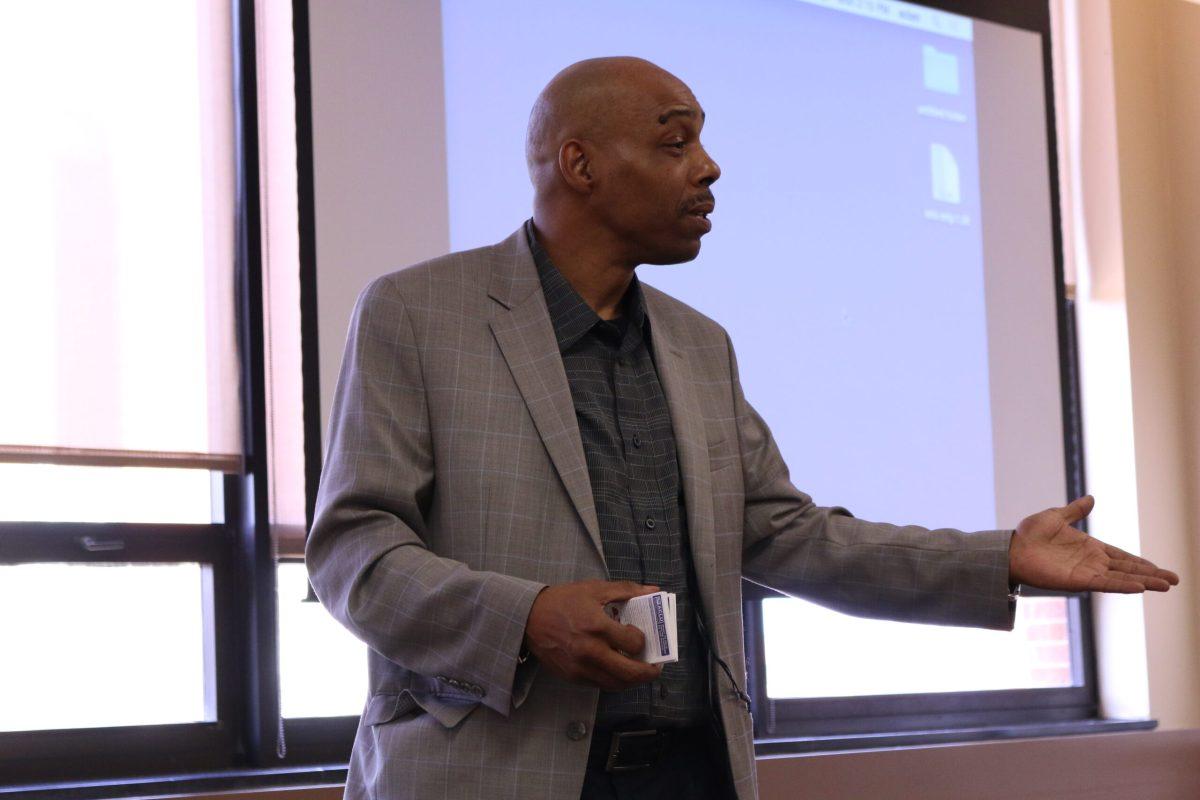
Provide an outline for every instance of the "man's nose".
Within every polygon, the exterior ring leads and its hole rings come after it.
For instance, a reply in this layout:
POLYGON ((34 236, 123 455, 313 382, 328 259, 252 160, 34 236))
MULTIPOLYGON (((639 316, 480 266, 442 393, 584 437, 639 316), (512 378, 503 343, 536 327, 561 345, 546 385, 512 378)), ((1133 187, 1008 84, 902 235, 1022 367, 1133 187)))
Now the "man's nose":
POLYGON ((709 186, 720 178, 721 174, 721 170, 719 166, 709 155, 705 149, 701 148, 702 156, 703 156, 699 181, 700 185, 709 186))

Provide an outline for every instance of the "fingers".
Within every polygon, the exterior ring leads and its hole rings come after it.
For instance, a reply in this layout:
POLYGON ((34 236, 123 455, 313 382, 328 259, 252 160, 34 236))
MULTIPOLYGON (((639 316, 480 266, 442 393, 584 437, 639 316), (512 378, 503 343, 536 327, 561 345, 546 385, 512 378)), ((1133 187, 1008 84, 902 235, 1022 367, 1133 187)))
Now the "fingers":
POLYGON ((1154 564, 1143 559, 1131 560, 1114 558, 1110 563, 1109 567, 1111 571, 1137 576, 1148 576, 1160 581, 1167 587, 1178 583, 1178 576, 1174 573, 1163 569, 1157 568, 1154 564))
POLYGON ((604 607, 607 603, 625 601, 641 595, 658 591, 658 587, 626 581, 613 582, 596 580, 551 586, 539 593, 530 611, 526 629, 526 639, 531 650, 546 669, 565 679, 615 691, 646 683, 657 678, 662 670, 631 658, 626 654, 639 655, 645 647, 645 637, 635 626, 623 625, 611 618, 604 607))
POLYGON ((1123 557, 1112 557, 1109 563, 1109 570, 1136 575, 1156 575, 1159 570, 1151 563, 1143 559, 1133 557, 1125 556, 1123 557))
POLYGON ((1090 495, 1085 495, 1058 509, 1066 519, 1069 524, 1073 524, 1083 519, 1093 510, 1095 503, 1094 498, 1090 495))
POLYGON ((1130 577, 1122 577, 1115 574, 1106 576, 1097 576, 1088 584, 1088 590, 1096 592, 1121 593, 1131 594, 1144 592, 1147 587, 1141 582, 1130 577))
POLYGON ((603 625, 597 632, 600 637, 614 649, 629 654, 635 655, 641 653, 645 645, 645 636, 636 626, 622 624, 606 617, 603 625))
POLYGON ((643 585, 630 581, 597 581, 595 594, 601 604, 618 601, 626 601, 635 597, 660 591, 659 587, 651 585, 643 585))
POLYGON ((1172 571, 1160 568, 1157 568, 1156 576, 1163 579, 1173 586, 1179 584, 1180 580, 1179 576, 1172 571))
POLYGON ((1146 559, 1130 554, 1111 545, 1104 545, 1105 552, 1111 559, 1110 568, 1119 571, 1139 575, 1151 575, 1164 581, 1171 585, 1176 585, 1180 582, 1178 575, 1170 570, 1159 568, 1152 562, 1146 559))
MULTIPOLYGON (((1110 567, 1109 571, 1097 576, 1087 588, 1091 591, 1116 591, 1123 594, 1141 593, 1141 591, 1165 591, 1171 588, 1171 584, 1166 578, 1160 577, 1153 572, 1140 572, 1123 570, 1123 566, 1115 564, 1110 567)), ((1146 569, 1140 565, 1130 565, 1139 570, 1146 569)))
POLYGON ((591 662, 591 677, 595 684, 608 691, 618 691, 654 681, 660 676, 662 669, 661 665, 652 665, 632 659, 611 649, 604 648, 597 651, 591 662))
POLYGON ((1171 584, 1164 579, 1155 577, 1146 577, 1141 580, 1146 589, 1152 591, 1164 592, 1169 590, 1171 584))

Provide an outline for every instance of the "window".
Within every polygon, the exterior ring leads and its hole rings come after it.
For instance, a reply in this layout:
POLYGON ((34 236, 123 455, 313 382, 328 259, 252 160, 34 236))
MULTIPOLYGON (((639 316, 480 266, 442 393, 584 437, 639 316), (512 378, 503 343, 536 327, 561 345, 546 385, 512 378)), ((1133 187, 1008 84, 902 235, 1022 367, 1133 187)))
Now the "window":
POLYGON ((756 736, 762 752, 839 749, 886 744, 954 740, 1003 735, 1028 736, 1047 731, 1063 731, 1054 724, 1092 719, 1096 716, 1087 599, 1052 595, 1022 597, 1018 604, 1015 628, 1012 633, 849 618, 802 601, 774 596, 754 586, 746 594, 745 613, 756 736))
MULTIPOLYGON (((307 3, 125 0, 111 5, 55 0, 0 9, 0 96, 27 112, 0 129, 0 232, 0 367, 22 384, 0 395, 0 640, 18 658, 0 659, 0 771, 11 784, 346 762, 366 687, 365 646, 336 624, 310 595, 302 566, 304 534, 312 515, 321 449, 319 383, 307 3)), ((746 584, 744 611, 750 684, 760 745, 796 737, 821 750, 933 729, 952 730, 1085 720, 1097 714, 1086 597, 1036 596, 1020 600, 1016 635, 851 620, 746 584)), ((511 214, 499 191, 475 185, 494 155, 465 133, 496 75, 478 70, 483 38, 498 46, 516 40, 479 23, 478 12, 542 36, 510 10, 445 1, 437 30, 403 33, 438 41, 419 74, 437 102, 407 102, 405 123, 431 133, 418 197, 434 197, 422 247, 466 246, 491 215, 511 214)), ((1057 284, 1046 298, 1054 341, 1050 415, 1061 423, 1063 488, 1078 494, 1083 486, 1069 303, 1057 284)), ((935 201, 977 209, 970 138, 964 129, 942 136, 935 201)), ((809 225, 858 224, 845 196, 859 181, 832 174, 809 225)), ((942 42, 925 87, 942 99, 970 87, 946 76, 952 49, 968 64, 967 44, 942 42)), ((840 332, 854 327, 853 307, 828 313, 821 356, 836 364, 840 332)), ((943 104, 918 106, 906 126, 966 124, 962 113, 943 104)), ((1035 39, 1048 31, 1038 13, 1007 9, 986 12, 1035 39)), ((749 309, 743 351, 778 321, 749 309)), ((507 102, 489 112, 489 124, 523 123, 527 108, 507 102)), ((809 2, 773 7, 772 13, 836 14, 835 3, 809 2)), ((978 481, 998 507, 1017 494, 1000 479, 978 481)), ((805 152, 814 168, 843 163, 826 152, 837 137, 805 152)), ((728 273, 699 281, 718 296, 744 279, 728 273)), ((905 225, 964 224, 957 213, 906 218, 905 225)), ((960 317, 983 353, 988 341, 969 308, 960 317)), ((843 361, 880 354, 848 336, 843 361)), ((905 447, 923 435, 876 418, 905 447)), ((658 35, 655 27, 618 21, 616 34, 658 35)), ((742 361, 744 381, 781 370, 742 361)), ((985 36, 970 54, 978 71, 989 67, 985 36)), ((874 295, 877 307, 898 307, 886 292, 904 288, 900 280, 874 295)), ((905 380, 908 363, 888 356, 891 380, 905 380)), ((976 433, 1009 423, 979 412, 976 433)), ((822 18, 828 25, 858 24, 872 15, 822 18)), ((907 176, 925 192, 928 162, 907 176)), ((740 185, 745 196, 764 194, 765 180, 740 185)), ((825 394, 830 407, 868 393, 825 394)), ((524 181, 505 178, 494 185, 524 193, 524 181)), ((658 272, 650 279, 689 300, 658 272)), ((322 334, 341 342, 343 331, 332 324, 322 334)), ((759 404, 772 423, 788 416, 759 404)), ((836 469, 859 468, 851 452, 836 469)), ((926 407, 930 430, 943 421, 926 407)), ((931 328, 927 341, 953 338, 931 328)), ((541 51, 561 67, 563 53, 541 51)))
POLYGON ((26 111, 0 130, 0 169, 8 178, 0 199, 0 363, 22 383, 0 396, 0 633, 8 655, 0 661, 0 770, 5 786, 103 778, 133 778, 236 768, 345 762, 365 690, 365 649, 310 601, 300 559, 307 520, 306 482, 315 481, 303 399, 299 321, 301 253, 310 258, 312 241, 300 239, 298 200, 297 148, 307 148, 308 129, 297 130, 294 91, 307 92, 306 39, 299 37, 301 69, 295 71, 290 4, 242 2, 163 3, 133 0, 101 5, 61 0, 0 9, 0 97, 26 111), (360 678, 330 683, 329 670, 360 678))
POLYGON ((204 654, 212 649, 212 629, 204 623, 205 583, 211 583, 211 568, 200 564, 26 563, 0 567, 0 601, 6 609, 23 609, 21 613, 8 612, 0 622, 0 637, 22 657, 6 659, 6 673, 0 689, 0 725, 4 731, 59 730, 215 721, 215 690, 204 654), (63 687, 79 687, 66 693, 63 687))

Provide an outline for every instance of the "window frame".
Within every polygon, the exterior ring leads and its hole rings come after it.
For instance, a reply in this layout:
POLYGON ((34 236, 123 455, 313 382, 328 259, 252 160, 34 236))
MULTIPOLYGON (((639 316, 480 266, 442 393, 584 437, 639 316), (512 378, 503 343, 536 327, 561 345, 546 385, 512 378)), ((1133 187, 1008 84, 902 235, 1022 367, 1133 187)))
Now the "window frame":
MULTIPOLYGON (((1091 595, 1022 589, 1022 596, 1067 596, 1074 687, 829 698, 770 699, 766 694, 765 649, 761 601, 780 594, 743 580, 743 613, 748 680, 754 718, 754 734, 759 752, 838 750, 880 746, 885 736, 889 745, 925 742, 934 731, 941 742, 1065 731, 1064 722, 1080 730, 1100 722, 1091 595)), ((916 4, 1034 32, 1041 37, 1060 376, 1066 479, 1065 498, 1086 494, 1081 405, 1074 307, 1065 280, 1049 0, 1028 0, 1000 4, 979 0, 913 0, 916 4)), ((1154 722, 1128 723, 1136 728, 1154 728, 1154 722)), ((1086 519, 1078 526, 1087 531, 1086 519)))
MULTIPOLYGON (((205 525, 109 523, 0 522, 0 564, 53 563, 112 564, 197 563, 205 567, 204 593, 205 627, 211 631, 215 721, 187 723, 0 732, 0 794, 54 795, 61 783, 111 782, 134 788, 176 777, 221 773, 249 776, 249 784, 294 782, 297 768, 320 765, 318 783, 341 781, 359 717, 282 720, 279 715, 276 562, 269 521, 264 310, 255 0, 228 0, 231 15, 235 181, 235 301, 243 441, 242 472, 222 476, 224 522, 205 525), (110 544, 104 550, 83 544, 88 537, 110 544)), ((315 248, 307 2, 293 0, 294 62, 301 232, 300 237, 303 377, 306 396, 317 396, 315 248)), ((307 518, 311 525, 321 461, 319 404, 304 403, 307 518)))
POLYGON ((799 698, 771 699, 766 692, 766 664, 761 601, 781 594, 744 581, 743 609, 746 643, 748 682, 754 717, 754 734, 761 750, 774 751, 786 740, 790 751, 835 750, 877 746, 881 736, 920 741, 936 730, 942 742, 997 737, 1009 729, 1013 735, 1031 735, 1032 728, 1099 720, 1090 602, 1086 595, 1024 590, 1022 596, 1067 597, 1068 604, 1073 686, 1067 687, 889 695, 867 695, 827 698, 799 698))
MULTIPOLYGON (((1156 721, 1108 721, 1100 716, 1091 594, 1021 588, 1022 597, 1067 597, 1073 685, 1069 687, 821 698, 770 698, 766 692, 766 663, 762 600, 785 595, 743 580, 743 616, 747 673, 753 713, 756 747, 759 753, 830 751, 882 746, 1050 735, 1079 732, 1154 729, 1156 721)), ((1062 254, 1056 219, 1056 281, 1066 469, 1066 493, 1070 498, 1086 494, 1074 303, 1062 278, 1062 254)), ((1086 532, 1087 519, 1076 524, 1086 532)), ((1053 204, 1057 216, 1057 192, 1053 204)))
MULTIPOLYGON (((100 564, 122 565, 129 564, 196 563, 206 567, 202 585, 205 622, 210 638, 217 717, 216 721, 151 725, 0 732, 0 771, 11 784, 53 780, 113 777, 128 774, 155 774, 235 767, 239 728, 244 724, 241 686, 236 682, 239 643, 236 636, 239 583, 234 569, 233 536, 229 526, 222 524, 171 525, 119 523, 0 522, 0 563, 7 565, 39 563, 100 564), (105 543, 103 550, 87 546, 85 539, 98 539, 105 543)), ((75 691, 87 691, 86 671, 81 671, 81 687, 75 691)))
MULTIPOLYGON (((254 0, 228 0, 232 18, 236 173, 236 308, 243 414, 244 472, 224 477, 225 522, 209 525, 0 523, 0 563, 130 563, 197 562, 207 566, 216 677, 217 722, 0 733, 0 769, 6 790, 50 781, 123 779, 132 788, 139 778, 225 770, 243 775, 321 765, 325 783, 342 780, 359 717, 281 719, 279 711, 276 567, 269 526, 262 246, 254 0), (84 536, 123 540, 120 551, 90 552, 79 543, 84 536)), ((1096 721, 1098 708, 1091 600, 1080 594, 1071 603, 1073 662, 1083 685, 1069 688, 800 700, 771 700, 765 696, 761 599, 774 594, 746 581, 743 592, 747 664, 759 752, 768 752, 784 737, 792 750, 879 746, 879 734, 951 729, 951 740, 994 736, 1016 724, 1096 721)), ((307 0, 292 0, 299 214, 301 338, 304 399, 306 518, 311 526, 321 468, 311 76, 307 0)), ((1084 494, 1083 450, 1073 313, 1063 280, 1063 257, 1051 59, 1048 0, 996 4, 981 0, 918 0, 922 5, 1013 26, 1042 35, 1062 395, 1069 496, 1084 494)), ((288 783, 277 771, 271 781, 288 783)))

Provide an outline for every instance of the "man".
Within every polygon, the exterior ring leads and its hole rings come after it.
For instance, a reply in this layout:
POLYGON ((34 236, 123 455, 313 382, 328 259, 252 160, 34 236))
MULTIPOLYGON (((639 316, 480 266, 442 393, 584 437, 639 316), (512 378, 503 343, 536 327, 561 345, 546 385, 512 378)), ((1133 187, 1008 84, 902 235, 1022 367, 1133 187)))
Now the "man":
POLYGON ((752 727, 744 696, 740 582, 743 576, 844 611, 896 619, 1011 629, 1013 583, 1065 590, 1165 591, 1177 577, 1070 528, 1092 509, 1091 497, 1033 515, 1014 530, 968 534, 861 522, 839 508, 820 508, 794 487, 765 423, 743 397, 732 346, 717 323, 635 279, 638 264, 686 262, 698 255, 720 170, 698 141, 705 113, 684 83, 645 60, 614 58, 579 62, 558 74, 535 101, 526 153, 536 193, 533 218, 499 245, 447 256, 377 279, 356 307, 331 423, 329 449, 307 555, 313 586, 332 614, 371 646, 371 694, 356 737, 347 787, 348 797, 664 798, 755 797, 752 727), (603 606, 663 587, 677 594, 680 660, 659 669, 632 658, 644 644, 640 632, 607 618, 603 606))

